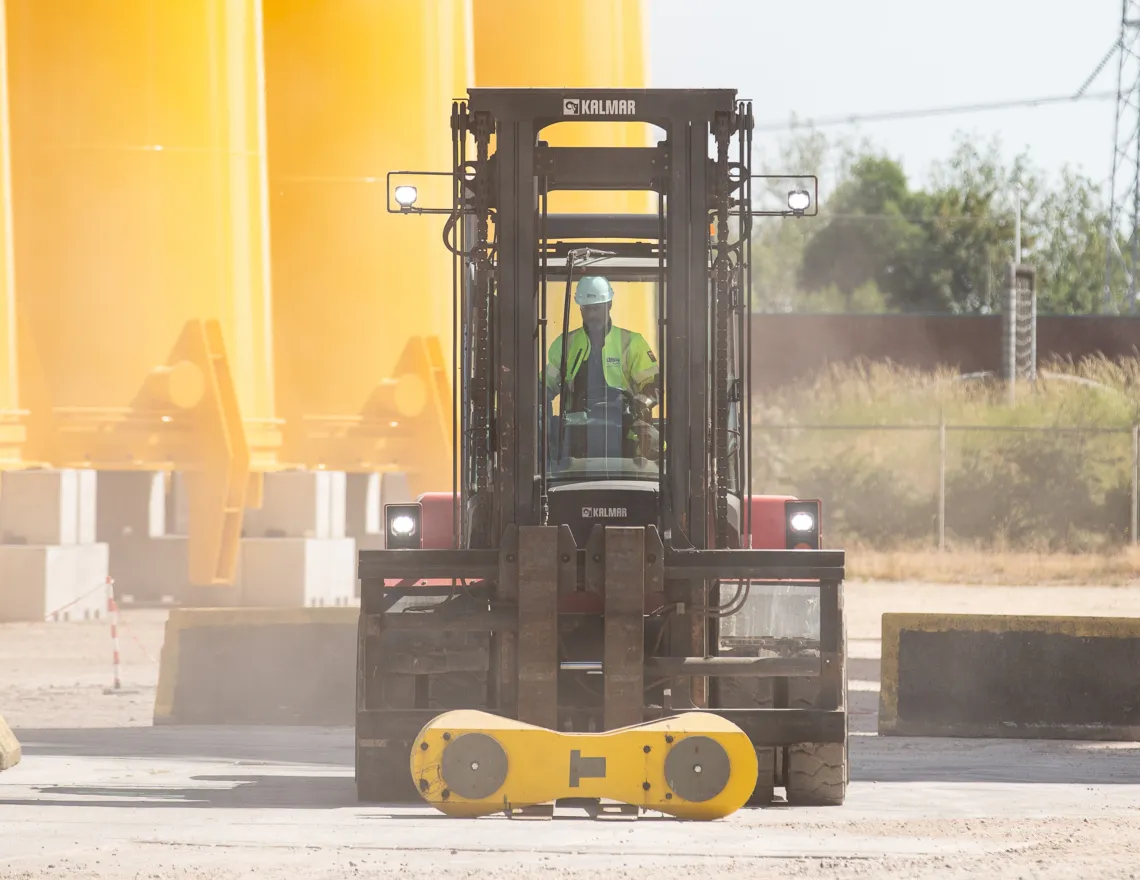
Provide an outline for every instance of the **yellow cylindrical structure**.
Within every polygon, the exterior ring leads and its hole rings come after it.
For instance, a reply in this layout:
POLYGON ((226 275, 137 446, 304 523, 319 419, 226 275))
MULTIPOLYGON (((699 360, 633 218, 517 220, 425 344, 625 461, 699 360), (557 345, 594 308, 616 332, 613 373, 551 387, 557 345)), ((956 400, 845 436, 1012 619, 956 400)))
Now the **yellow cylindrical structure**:
POLYGON ((18 341, 12 237, 9 119, 8 107, 7 41, 3 18, 4 2, 0 0, 0 466, 21 464, 23 443, 25 439, 25 419, 21 416, 18 367, 18 341))
MULTIPOLYGON (((450 103, 469 86, 468 14, 466 0, 264 0, 276 359, 279 409, 286 420, 287 449, 305 449, 302 459, 318 454, 319 446, 294 444, 299 418, 358 414, 378 385, 389 379, 412 335, 438 336, 450 362, 452 333, 452 259, 442 242, 443 217, 436 215, 403 216, 387 212, 386 174, 402 170, 451 171, 450 103)), ((443 192, 448 201, 423 207, 450 207, 450 184, 445 180, 440 187, 419 185, 423 194, 443 192)), ((450 460, 439 464, 450 476, 450 460)))
POLYGON ((16 263, 19 298, 30 320, 55 407, 128 407, 153 367, 163 363, 189 319, 217 319, 222 327, 231 372, 252 452, 272 456, 274 405, 265 165, 260 0, 7 0, 16 263))
MULTIPOLYGON (((642 0, 564 0, 560 2, 534 2, 530 0, 473 0, 475 79, 478 87, 599 88, 647 88, 645 19, 642 0)), ((650 146, 650 126, 642 123, 569 123, 552 125, 542 136, 554 146, 650 146)), ((556 193, 549 198, 550 212, 646 213, 656 211, 656 202, 649 194, 631 193, 556 193)), ((655 308, 651 286, 625 284, 616 296, 612 312, 614 323, 643 333, 651 343, 656 339, 655 308)), ((561 326, 562 290, 551 294, 547 308, 561 326)), ((571 327, 578 323, 577 308, 572 309, 571 327)), ((604 262, 596 270, 604 275, 604 262)))

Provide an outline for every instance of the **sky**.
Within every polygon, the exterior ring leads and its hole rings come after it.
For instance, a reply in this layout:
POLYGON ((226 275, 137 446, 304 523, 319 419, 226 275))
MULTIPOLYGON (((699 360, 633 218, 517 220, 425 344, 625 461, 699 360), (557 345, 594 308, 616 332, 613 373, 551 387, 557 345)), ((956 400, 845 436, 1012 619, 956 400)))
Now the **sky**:
MULTIPOLYGON (((1121 0, 958 0, 954 4, 917 0, 645 0, 649 38, 649 87, 731 87, 752 101, 757 123, 786 123, 793 113, 800 118, 818 118, 1075 94, 1119 35, 1121 0)), ((1068 164, 1107 186, 1111 176, 1115 101, 1091 100, 1072 104, 822 128, 828 135, 866 137, 901 163, 915 186, 924 183, 932 162, 948 157, 958 130, 987 141, 999 134, 1007 160, 1026 148, 1033 163, 1052 175, 1068 164)), ((1115 92, 1117 72, 1115 56, 1087 91, 1115 92)), ((784 135, 759 133, 756 140, 784 135)))

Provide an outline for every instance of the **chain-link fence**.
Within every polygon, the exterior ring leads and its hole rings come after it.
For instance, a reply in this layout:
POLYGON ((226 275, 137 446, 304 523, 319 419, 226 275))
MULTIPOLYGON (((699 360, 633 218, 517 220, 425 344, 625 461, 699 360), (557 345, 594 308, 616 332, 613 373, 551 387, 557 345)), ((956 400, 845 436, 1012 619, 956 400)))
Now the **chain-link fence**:
POLYGON ((1137 541, 1138 462, 1140 455, 1137 426, 1112 428, 999 426, 935 423, 931 424, 878 424, 754 425, 753 491, 819 498, 823 501, 825 538, 829 545, 858 544, 879 549, 961 546, 1056 551, 1088 551, 1137 541))

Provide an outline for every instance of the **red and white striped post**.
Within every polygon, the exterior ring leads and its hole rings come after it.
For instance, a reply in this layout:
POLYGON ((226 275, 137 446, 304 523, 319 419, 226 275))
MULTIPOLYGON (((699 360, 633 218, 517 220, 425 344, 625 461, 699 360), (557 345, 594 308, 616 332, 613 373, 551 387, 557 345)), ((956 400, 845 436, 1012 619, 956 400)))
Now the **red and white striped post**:
POLYGON ((106 577, 108 610, 111 626, 111 633, 113 645, 113 689, 117 691, 121 689, 120 658, 120 649, 118 637, 118 610, 114 594, 114 580, 110 576, 106 577))

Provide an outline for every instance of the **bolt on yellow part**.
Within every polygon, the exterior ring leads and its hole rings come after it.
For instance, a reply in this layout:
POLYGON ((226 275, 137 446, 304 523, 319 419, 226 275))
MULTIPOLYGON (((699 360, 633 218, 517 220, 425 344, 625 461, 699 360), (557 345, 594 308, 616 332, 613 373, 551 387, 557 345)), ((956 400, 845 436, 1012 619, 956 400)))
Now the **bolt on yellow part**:
POLYGON ((747 735, 737 725, 713 713, 693 712, 600 733, 562 733, 476 710, 456 710, 443 713, 423 727, 413 744, 410 759, 412 777, 424 800, 445 814, 458 817, 475 817, 551 803, 562 798, 610 800, 668 814, 684 819, 709 820, 725 817, 744 806, 756 786, 758 766, 755 750, 747 735))

